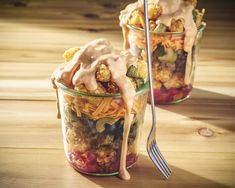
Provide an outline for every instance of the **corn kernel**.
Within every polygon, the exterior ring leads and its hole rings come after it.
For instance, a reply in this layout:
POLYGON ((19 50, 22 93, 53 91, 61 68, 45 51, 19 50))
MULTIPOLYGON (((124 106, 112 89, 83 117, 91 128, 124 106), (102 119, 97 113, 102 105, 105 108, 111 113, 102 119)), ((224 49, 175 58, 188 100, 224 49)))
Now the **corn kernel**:
POLYGON ((72 47, 74 48, 70 48, 65 51, 63 55, 63 57, 67 63, 68 62, 71 61, 75 53, 81 49, 78 47, 72 47))

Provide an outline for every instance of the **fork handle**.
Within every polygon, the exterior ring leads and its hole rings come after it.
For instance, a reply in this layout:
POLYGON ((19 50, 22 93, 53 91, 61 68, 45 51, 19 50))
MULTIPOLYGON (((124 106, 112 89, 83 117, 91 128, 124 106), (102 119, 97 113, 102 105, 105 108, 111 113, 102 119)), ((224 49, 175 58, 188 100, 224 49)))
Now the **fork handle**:
POLYGON ((152 119, 152 130, 156 125, 156 114, 154 98, 153 84, 152 73, 152 64, 150 46, 150 35, 149 28, 148 11, 148 0, 144 0, 144 5, 145 29, 146 47, 147 57, 148 71, 149 75, 149 79, 150 95, 151 101, 152 119))

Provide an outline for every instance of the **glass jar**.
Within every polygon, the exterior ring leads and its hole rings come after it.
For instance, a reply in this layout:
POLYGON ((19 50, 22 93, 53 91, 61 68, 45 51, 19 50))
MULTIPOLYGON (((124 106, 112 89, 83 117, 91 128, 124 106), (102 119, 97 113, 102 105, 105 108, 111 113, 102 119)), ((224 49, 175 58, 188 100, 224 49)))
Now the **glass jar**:
MULTIPOLYGON (((195 42, 192 49, 191 59, 192 59, 190 66, 188 62, 186 62, 188 53, 184 51, 184 44, 185 32, 165 32, 161 33, 152 31, 150 32, 152 61, 154 96, 155 103, 160 104, 165 104, 178 103, 188 98, 192 90, 194 80, 194 76, 197 59, 199 51, 199 46, 206 24, 202 22, 202 25, 198 28, 198 32, 196 36, 195 42)), ((145 48, 146 50, 145 37, 144 30, 140 28, 134 26, 128 25, 129 30, 128 37, 129 45, 132 52, 136 54, 141 60, 146 60, 146 55, 145 48)))
MULTIPOLYGON (((87 174, 101 176, 117 174, 119 169, 123 129, 125 109, 123 100, 120 94, 94 94, 77 91, 66 87, 62 84, 57 82, 59 103, 59 107, 61 115, 64 148, 67 159, 73 168, 80 172, 87 174)), ((126 159, 126 167, 129 168, 136 163, 138 155, 138 148, 137 148, 140 135, 140 130, 143 123, 145 110, 147 101, 148 89, 148 82, 136 91, 136 94, 132 110, 133 118, 128 139, 128 149, 126 159)))

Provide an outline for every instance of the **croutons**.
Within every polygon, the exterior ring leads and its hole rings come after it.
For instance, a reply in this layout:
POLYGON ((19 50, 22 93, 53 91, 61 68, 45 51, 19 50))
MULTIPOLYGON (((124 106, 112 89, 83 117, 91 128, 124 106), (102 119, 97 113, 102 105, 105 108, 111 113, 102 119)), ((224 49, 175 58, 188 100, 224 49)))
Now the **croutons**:
POLYGON ((104 147, 100 147, 97 152, 97 163, 102 166, 109 166, 111 162, 112 163, 114 160, 115 162, 116 152, 115 150, 111 150, 108 148, 104 147))
POLYGON ((72 129, 68 129, 66 133, 67 140, 69 148, 68 149, 70 150, 75 149, 81 152, 84 152, 89 149, 89 147, 87 141, 82 137, 79 139, 77 139, 77 136, 74 130, 72 129))
POLYGON ((170 80, 164 83, 165 88, 169 89, 172 88, 179 88, 185 86, 184 79, 184 75, 181 73, 175 73, 170 80))
POLYGON ((182 19, 177 19, 177 20, 173 18, 171 21, 170 30, 172 32, 183 32, 184 30, 184 20, 182 19))
POLYGON ((100 64, 97 69, 96 73, 96 77, 97 81, 104 82, 109 82, 111 78, 111 73, 107 65, 103 64, 100 64))
POLYGON ((153 74, 153 75, 155 79, 155 80, 163 82, 163 83, 168 81, 170 80, 172 76, 172 72, 169 68, 165 67, 161 69, 157 69, 153 74))
MULTIPOLYGON (((159 16, 160 16, 162 12, 162 8, 159 6, 155 4, 149 4, 148 9, 148 14, 150 21, 150 26, 151 30, 154 30, 156 26, 156 24, 155 22, 159 16)), ((144 12, 143 7, 138 10, 133 11, 132 15, 128 22, 128 24, 133 25, 138 27, 143 28, 145 27, 144 18, 144 12)))
POLYGON ((158 81, 155 81, 154 79, 153 84, 154 89, 158 90, 162 87, 162 83, 158 81))
POLYGON ((135 10, 132 14, 131 18, 130 18, 128 23, 131 25, 133 25, 139 27, 144 28, 145 23, 144 22, 144 14, 139 10, 135 10))
POLYGON ((70 48, 65 51, 63 55, 64 60, 67 62, 71 61, 75 53, 81 49, 78 47, 72 47, 74 48, 70 48))
POLYGON ((149 4, 148 9, 148 18, 152 20, 156 20, 161 14, 162 12, 162 8, 159 6, 155 4, 149 4))

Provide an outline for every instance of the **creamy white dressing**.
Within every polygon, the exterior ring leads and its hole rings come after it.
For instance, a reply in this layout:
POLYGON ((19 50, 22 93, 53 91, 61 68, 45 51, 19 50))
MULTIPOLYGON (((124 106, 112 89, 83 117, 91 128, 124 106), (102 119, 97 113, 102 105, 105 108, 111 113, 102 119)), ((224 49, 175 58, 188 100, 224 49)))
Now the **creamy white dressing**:
MULTIPOLYGON (((133 105, 135 94, 135 89, 130 80, 126 75, 127 69, 127 64, 131 61, 136 61, 129 51, 120 52, 113 49, 111 45, 107 40, 103 39, 98 39, 88 44, 74 55, 73 59, 67 64, 59 68, 53 73, 52 77, 52 81, 55 88, 57 92, 57 89, 55 84, 55 80, 63 84, 68 87, 72 86, 77 86, 80 84, 84 84, 88 90, 96 90, 98 85, 95 77, 95 73, 98 65, 101 63, 105 63, 108 67, 111 73, 112 77, 112 81, 116 83, 118 86, 125 105, 126 110, 125 115, 123 137, 121 152, 120 167, 119 174, 121 178, 127 180, 131 178, 126 168, 126 159, 128 143, 128 137, 132 120, 131 110, 133 105)), ((57 97, 57 103, 58 101, 58 95, 57 97)))
POLYGON ((184 20, 185 26, 184 24, 185 31, 184 46, 184 50, 188 53, 187 58, 187 60, 185 72, 185 84, 189 84, 191 79, 192 59, 192 50, 197 32, 197 28, 195 22, 194 23, 192 12, 194 8, 194 6, 182 0, 168 0, 162 1, 164 0, 159 0, 159 5, 162 7, 163 11, 162 15, 160 16, 158 20, 162 23, 169 27, 170 27, 171 21, 174 17, 174 19, 179 19, 183 18, 184 20))
MULTIPOLYGON (((197 33, 197 28, 195 23, 193 19, 192 10, 193 12, 194 7, 193 5, 183 0, 153 0, 148 2, 160 5, 162 8, 162 15, 158 18, 158 22, 164 24, 169 27, 173 18, 178 19, 183 18, 185 23, 184 27, 185 27, 184 49, 188 54, 187 59, 185 73, 185 77, 184 79, 186 84, 189 84, 191 79, 192 63, 192 48, 194 44, 196 35, 197 33)), ((124 42, 124 46, 126 50, 130 47, 129 43, 129 30, 127 27, 128 21, 131 16, 131 13, 135 10, 142 7, 143 6, 143 2, 144 1, 140 0, 135 3, 128 5, 122 12, 121 10, 119 18, 120 20, 120 26, 122 27, 124 42)))
POLYGON ((130 18, 133 11, 141 7, 142 5, 143 7, 143 2, 140 0, 137 1, 137 2, 127 5, 127 7, 123 10, 120 12, 119 21, 120 19, 120 26, 122 27, 122 31, 124 40, 123 46, 124 44, 124 49, 128 49, 129 47, 129 42, 128 38, 129 28, 128 30, 127 25, 129 18, 130 18))
POLYGON ((59 82, 69 87, 73 85, 72 82, 75 73, 78 69, 80 65, 87 70, 86 66, 91 66, 91 63, 96 60, 96 59, 102 55, 109 54, 107 53, 112 53, 114 50, 111 45, 109 41, 105 39, 98 39, 89 43, 85 46, 80 51, 76 52, 72 60, 68 63, 61 69, 57 69, 54 76, 58 82, 59 82))
POLYGON ((110 71, 111 71, 112 76, 112 80, 119 86, 123 100, 124 101, 126 110, 125 115, 122 144, 121 153, 120 165, 119 172, 119 176, 123 179, 128 180, 130 179, 130 175, 127 170, 126 167, 126 158, 128 146, 128 138, 131 125, 133 118, 131 115, 131 110, 133 105, 135 94, 135 89, 130 80, 130 79, 127 78, 126 74, 127 70, 127 66, 126 65, 130 59, 128 54, 128 56, 127 57, 123 56, 116 57, 116 59, 112 59, 112 57, 106 61, 110 71))

